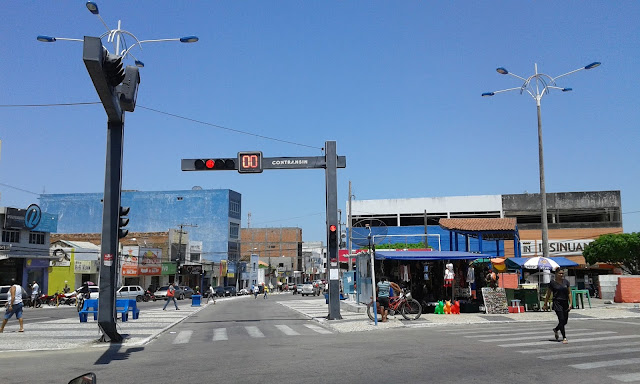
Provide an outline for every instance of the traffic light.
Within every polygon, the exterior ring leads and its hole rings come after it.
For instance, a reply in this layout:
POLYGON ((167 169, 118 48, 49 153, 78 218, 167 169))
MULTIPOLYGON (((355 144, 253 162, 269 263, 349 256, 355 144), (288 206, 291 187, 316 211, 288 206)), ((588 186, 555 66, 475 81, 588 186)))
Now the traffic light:
POLYGON ((139 68, 134 66, 126 66, 124 74, 124 79, 118 87, 117 91, 119 95, 120 106, 124 111, 133 112, 135 108, 137 97, 138 88, 140 81, 139 68))
POLYGON ((236 159, 232 158, 221 158, 217 159, 196 159, 193 163, 195 170, 207 170, 211 171, 226 170, 237 170, 236 159))
POLYGON ((118 234, 118 238, 122 238, 126 237, 129 231, 126 229, 123 228, 128 225, 129 221, 129 218, 125 217, 129 214, 130 208, 131 207, 124 207, 120 206, 119 213, 118 234))
POLYGON ((238 152, 238 173, 260 173, 263 171, 262 164, 262 151, 255 151, 251 152, 238 152))
POLYGON ((337 229, 336 225, 330 225, 329 228, 329 246, 332 247, 336 247, 338 246, 337 239, 337 229))
POLYGON ((125 72, 122 65, 122 57, 117 55, 108 53, 105 48, 103 51, 103 69, 108 85, 112 87, 115 87, 122 83, 125 78, 125 72))

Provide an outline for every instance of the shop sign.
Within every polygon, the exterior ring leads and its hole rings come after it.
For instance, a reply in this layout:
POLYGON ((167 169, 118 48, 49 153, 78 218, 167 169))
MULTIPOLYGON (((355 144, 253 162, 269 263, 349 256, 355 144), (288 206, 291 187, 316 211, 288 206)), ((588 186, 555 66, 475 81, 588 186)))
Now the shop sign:
MULTIPOLYGON (((93 274, 98 272, 98 265, 97 261, 85 260, 74 260, 74 273, 83 274, 93 274)), ((108 266, 106 256, 109 254, 105 254, 105 266, 108 266)))
POLYGON ((47 259, 27 259, 26 263, 28 268, 45 268, 49 266, 49 260, 47 259))
POLYGON ((175 275, 176 273, 176 264, 174 263, 167 262, 163 262, 161 268, 161 274, 164 275, 175 275))
POLYGON ((202 273, 202 266, 200 265, 183 265, 182 268, 183 273, 190 274, 194 274, 198 275, 202 273))
POLYGON ((138 260, 140 264, 138 266, 138 275, 161 275, 162 271, 162 265, 161 258, 162 250, 157 248, 140 248, 139 253, 138 260))
POLYGON ((26 229, 43 232, 56 232, 58 219, 57 215, 48 214, 41 211, 41 209, 36 204, 32 204, 26 209, 20 209, 7 207, 5 211, 5 228, 20 229, 26 229))
MULTIPOLYGON (((594 239, 568 240, 554 240, 550 239, 548 242, 549 246, 549 256, 558 256, 581 255, 588 244, 594 241, 594 239)), ((542 255, 542 240, 521 240, 521 250, 522 256, 529 256, 542 255)))

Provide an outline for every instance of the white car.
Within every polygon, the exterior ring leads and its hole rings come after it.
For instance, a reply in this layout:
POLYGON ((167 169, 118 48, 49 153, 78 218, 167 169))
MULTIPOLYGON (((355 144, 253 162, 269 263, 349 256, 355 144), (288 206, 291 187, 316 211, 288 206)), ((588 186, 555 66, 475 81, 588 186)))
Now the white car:
MULTIPOLYGON (((99 297, 99 287, 96 285, 90 285, 88 286, 90 293, 90 298, 93 299, 98 299, 99 297)), ((83 288, 81 286, 74 291, 65 294, 66 297, 76 297, 79 295, 79 291, 83 288)))
POLYGON ((134 285, 130 286, 123 286, 118 289, 116 293, 116 298, 121 298, 134 299, 138 302, 142 301, 145 293, 144 289, 141 286, 134 285))
POLYGON ((314 283, 310 282, 305 282, 302 286, 302 293, 301 291, 302 296, 308 295, 312 295, 315 296, 320 295, 320 291, 318 287, 314 283))

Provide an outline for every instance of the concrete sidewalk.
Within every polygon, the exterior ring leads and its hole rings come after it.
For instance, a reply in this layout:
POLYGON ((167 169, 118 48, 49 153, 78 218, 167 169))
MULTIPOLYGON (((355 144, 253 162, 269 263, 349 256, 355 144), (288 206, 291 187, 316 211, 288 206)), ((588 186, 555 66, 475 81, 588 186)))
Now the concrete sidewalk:
MULTIPOLYGON (((26 310, 23 316, 25 320, 24 333, 18 332, 19 326, 18 321, 13 317, 0 335, 0 353, 20 351, 57 350, 91 346, 100 347, 109 347, 110 343, 97 342, 101 335, 96 321, 91 314, 87 323, 81 323, 77 317, 33 323, 28 323, 29 317, 38 312, 31 310, 26 310)), ((160 308, 149 309, 140 311, 139 319, 135 320, 130 316, 127 322, 117 321, 117 331, 124 337, 123 346, 137 346, 144 345, 157 336, 192 315, 214 304, 205 303, 198 307, 192 307, 190 301, 182 301, 179 312, 171 305, 164 311, 160 308)), ((241 299, 243 296, 216 299, 218 303, 229 300, 241 299)))
MULTIPOLYGON (((466 313, 458 315, 437 315, 430 313, 422 314, 419 319, 412 321, 405 320, 401 315, 389 316, 389 321, 385 323, 380 322, 376 325, 369 319, 366 313, 366 306, 347 301, 341 301, 341 311, 342 320, 327 320, 327 306, 324 299, 315 299, 302 302, 284 302, 280 303, 309 317, 338 332, 355 332, 404 327, 427 327, 466 324, 484 324, 500 322, 534 322, 553 321, 557 320, 555 312, 528 312, 508 314, 502 314, 466 313)), ((587 309, 573 309, 569 315, 571 320, 615 319, 626 318, 640 318, 640 304, 622 303, 605 304, 605 300, 597 299, 591 299, 591 309, 586 302, 587 309)))

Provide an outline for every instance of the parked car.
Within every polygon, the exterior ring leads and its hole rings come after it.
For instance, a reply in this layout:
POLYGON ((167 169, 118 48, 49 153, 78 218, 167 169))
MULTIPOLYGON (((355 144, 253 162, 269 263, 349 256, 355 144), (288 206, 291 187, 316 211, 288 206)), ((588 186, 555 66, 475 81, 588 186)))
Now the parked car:
POLYGON ((142 302, 145 291, 141 286, 135 285, 129 286, 123 286, 118 289, 116 293, 116 298, 136 299, 137 302, 142 302))
POLYGON ((221 286, 217 286, 219 287, 215 287, 215 294, 217 297, 221 297, 225 296, 225 287, 221 286))
POLYGON ((287 289, 290 291, 295 289, 296 284, 294 283, 288 283, 287 285, 287 289))
POLYGON ((295 293, 300 294, 302 294, 303 289, 302 291, 303 284, 301 283, 297 283, 295 287, 296 287, 295 293))
POLYGON ((226 286, 224 287, 225 291, 225 296, 236 296, 236 288, 233 286, 226 286))
MULTIPOLYGON (((169 286, 167 285, 168 286, 163 286, 159 288, 158 289, 154 294, 154 296, 158 299, 165 299, 167 296, 167 291, 169 286)), ((176 287, 176 290, 174 294, 174 297, 179 300, 184 299, 184 294, 183 290, 179 287, 176 287)))
POLYGON ((305 282, 302 286, 302 293, 301 291, 302 296, 309 295, 311 295, 315 296, 320 295, 320 290, 318 286, 312 282, 305 282))
POLYGON ((186 298, 192 298, 193 295, 196 294, 194 290, 191 288, 187 286, 179 286, 179 288, 183 291, 185 299, 186 298))
POLYGON ((243 288, 238 291, 238 295, 249 295, 250 293, 248 289, 244 288, 243 288))
MULTIPOLYGON (((8 286, 0 286, 0 306, 4 306, 8 301, 10 298, 10 291, 11 285, 6 285, 8 286)), ((23 302, 27 300, 29 296, 24 288, 22 290, 23 302)))

